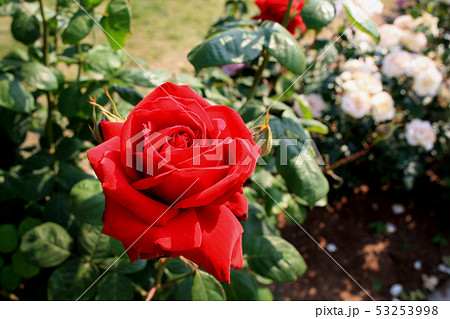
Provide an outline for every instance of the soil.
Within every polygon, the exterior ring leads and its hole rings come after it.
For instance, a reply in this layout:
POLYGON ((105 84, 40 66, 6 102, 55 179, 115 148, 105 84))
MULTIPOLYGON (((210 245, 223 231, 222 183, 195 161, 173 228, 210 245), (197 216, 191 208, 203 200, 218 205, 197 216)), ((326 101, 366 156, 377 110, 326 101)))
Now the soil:
MULTIPOLYGON (((441 248, 433 242, 433 237, 440 233, 448 236, 450 221, 448 210, 442 203, 431 206, 427 196, 412 193, 396 194, 391 191, 370 193, 366 187, 354 194, 333 202, 328 208, 315 209, 309 213, 308 217, 302 226, 323 248, 330 243, 334 243, 338 249, 330 255, 376 300, 393 300, 389 290, 392 285, 400 283, 407 292, 423 288, 422 274, 437 276, 442 286, 449 276, 437 271, 437 267, 442 257, 450 255, 450 248, 448 244, 441 248), (393 223, 397 229, 394 233, 375 233, 368 228, 372 222, 393 223), (406 211, 401 214, 394 214, 391 206, 395 203, 402 204, 406 211), (413 265, 418 260, 422 262, 422 269, 416 270, 413 265)), ((278 286, 279 299, 284 300, 372 300, 319 246, 297 225, 292 225, 285 220, 285 216, 280 216, 279 220, 282 227, 282 236, 299 250, 308 265, 306 273, 296 281, 278 286)))

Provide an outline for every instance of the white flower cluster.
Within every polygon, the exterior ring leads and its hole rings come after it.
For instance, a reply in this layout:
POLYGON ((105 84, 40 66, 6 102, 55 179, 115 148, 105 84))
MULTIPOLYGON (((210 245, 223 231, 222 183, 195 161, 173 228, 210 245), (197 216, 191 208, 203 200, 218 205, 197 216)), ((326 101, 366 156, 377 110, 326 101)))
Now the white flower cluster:
POLYGON ((421 54, 414 54, 401 50, 390 53, 383 59, 382 66, 382 73, 389 78, 401 76, 405 75, 414 79, 412 89, 417 95, 423 97, 427 96, 434 97, 438 93, 443 80, 443 77, 436 64, 433 60, 421 54))
POLYGON ((393 97, 388 93, 383 91, 383 87, 377 67, 371 57, 364 60, 349 59, 342 67, 342 74, 338 77, 337 81, 344 91, 341 102, 341 106, 343 111, 354 118, 359 119, 371 113, 372 116, 376 123, 391 120, 395 114, 395 107, 393 97))
POLYGON ((422 15, 416 19, 409 15, 403 15, 396 18, 392 24, 383 24, 378 27, 378 29, 380 36, 380 40, 378 44, 370 37, 361 31, 357 30, 352 40, 353 44, 358 47, 361 51, 365 52, 377 50, 383 52, 398 48, 401 45, 411 52, 422 52, 427 48, 428 42, 425 32, 417 32, 418 26, 423 26, 425 30, 435 37, 439 36, 439 30, 438 25, 439 19, 424 11, 422 15))

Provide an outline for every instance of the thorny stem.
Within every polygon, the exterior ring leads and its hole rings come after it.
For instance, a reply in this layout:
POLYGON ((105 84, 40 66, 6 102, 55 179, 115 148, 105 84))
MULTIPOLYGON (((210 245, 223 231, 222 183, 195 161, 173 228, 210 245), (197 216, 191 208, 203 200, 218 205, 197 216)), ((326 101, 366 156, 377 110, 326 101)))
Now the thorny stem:
POLYGON ((368 146, 361 150, 353 154, 338 161, 331 165, 327 166, 326 170, 328 174, 329 173, 332 173, 333 170, 345 164, 355 160, 363 156, 369 152, 375 145, 375 143, 372 143, 368 145, 368 146))

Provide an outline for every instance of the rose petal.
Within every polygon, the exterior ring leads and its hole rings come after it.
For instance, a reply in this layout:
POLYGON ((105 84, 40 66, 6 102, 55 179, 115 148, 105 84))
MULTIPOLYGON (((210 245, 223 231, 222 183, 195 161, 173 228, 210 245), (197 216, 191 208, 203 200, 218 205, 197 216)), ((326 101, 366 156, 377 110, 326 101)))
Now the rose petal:
POLYGON ((115 122, 101 121, 100 123, 103 136, 104 140, 106 141, 114 137, 119 136, 120 138, 122 129, 124 123, 119 122, 115 122))
POLYGON ((243 195, 243 188, 241 187, 240 191, 235 193, 230 199, 229 201, 225 203, 225 204, 238 219, 238 220, 243 221, 247 220, 248 216, 248 202, 247 198, 243 195))
POLYGON ((233 265, 240 267, 239 258, 242 259, 242 254, 239 255, 239 249, 234 247, 239 243, 243 232, 243 228, 229 209, 223 206, 212 206, 196 208, 198 218, 201 226, 202 234, 202 243, 200 248, 184 252, 183 255, 203 268, 219 280, 230 283, 230 270, 233 258, 233 265), (235 255, 233 257, 233 250, 235 255))
POLYGON ((100 166, 100 163, 104 155, 108 151, 117 151, 120 147, 120 137, 114 137, 88 150, 87 153, 88 158, 92 166, 94 171, 99 179, 102 179, 102 170, 100 166))
POLYGON ((131 186, 132 181, 125 172, 121 164, 119 152, 115 151, 105 152, 100 164, 102 169, 102 178, 101 180, 104 193, 106 197, 110 197, 122 205, 149 224, 156 222, 156 225, 163 225, 179 213, 179 210, 173 207, 170 207, 142 194, 131 186))
POLYGON ((155 224, 149 224, 121 205, 109 197, 106 211, 104 215, 104 226, 101 232, 122 242, 125 246, 130 247, 139 252, 151 253, 165 251, 165 252, 176 251, 180 252, 199 248, 202 240, 200 224, 194 209, 187 209, 182 211, 163 226, 158 226, 155 224))

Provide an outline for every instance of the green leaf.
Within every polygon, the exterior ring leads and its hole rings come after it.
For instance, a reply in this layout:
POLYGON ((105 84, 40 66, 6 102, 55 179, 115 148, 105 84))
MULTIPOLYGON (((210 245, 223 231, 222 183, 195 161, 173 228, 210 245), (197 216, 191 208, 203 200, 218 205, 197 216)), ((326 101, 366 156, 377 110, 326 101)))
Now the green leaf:
POLYGON ((101 233, 102 226, 89 224, 84 224, 81 228, 78 238, 78 250, 81 256, 91 262, 97 263, 107 257, 112 256, 109 243, 109 237, 101 233))
POLYGON ((96 300, 111 301, 128 300, 132 300, 134 291, 133 282, 127 277, 123 275, 116 273, 109 273, 102 279, 98 285, 98 292, 96 300))
POLYGON ((58 185, 59 185, 66 190, 70 190, 74 185, 82 180, 89 179, 93 179, 93 177, 85 172, 77 166, 71 164, 65 163, 60 163, 58 174, 56 177, 56 181, 58 185))
POLYGON ((157 87, 161 83, 167 82, 168 79, 172 76, 170 72, 155 70, 145 70, 138 68, 129 68, 120 71, 116 76, 124 82, 138 86, 145 87, 157 87))
POLYGON ((207 39, 189 52, 188 59, 195 68, 197 72, 206 67, 219 66, 234 63, 241 63, 252 60, 259 56, 263 48, 264 38, 263 33, 258 31, 260 29, 252 30, 245 28, 235 28, 218 34, 207 39))
POLYGON ((15 273, 13 267, 10 265, 6 265, 2 270, 0 276, 0 282, 3 287, 9 290, 14 290, 19 286, 21 281, 19 276, 15 273))
POLYGON ((301 74, 306 68, 306 58, 300 45, 296 39, 282 26, 276 22, 268 21, 264 21, 261 26, 265 35, 265 39, 264 46, 272 56, 278 60, 281 64, 294 73, 301 74))
POLYGON ((284 162, 281 155, 277 156, 276 161, 278 171, 286 182, 286 184, 291 191, 306 201, 311 207, 326 196, 329 190, 329 185, 327 180, 309 150, 303 150, 297 145, 288 145, 287 140, 282 140, 280 144, 280 153, 285 153, 286 157, 286 162, 284 162))
POLYGON ((211 275, 204 271, 200 270, 194 275, 191 293, 193 301, 221 301, 227 299, 223 288, 219 282, 211 275))
POLYGON ((57 78, 53 72, 50 68, 40 63, 36 62, 30 62, 26 63, 22 66, 21 73, 24 78, 24 82, 34 88, 41 90, 47 91, 54 90, 58 88, 58 82, 57 78))
POLYGON ((79 151, 83 144, 81 140, 75 137, 71 138, 63 138, 56 146, 55 153, 54 155, 56 160, 61 161, 69 161, 75 159, 76 159, 79 154, 79 151))
POLYGON ((71 212, 82 222, 100 225, 102 224, 101 219, 105 206, 105 198, 102 192, 101 182, 91 179, 86 179, 77 183, 70 192, 70 202, 71 212))
POLYGON ((20 249, 24 254, 25 258, 31 263, 42 268, 54 267, 60 264, 70 256, 70 250, 73 240, 64 228, 57 224, 51 222, 47 222, 30 230, 23 236, 20 249))
POLYGON ((118 85, 114 85, 111 90, 114 91, 118 93, 121 98, 133 105, 136 105, 144 98, 142 94, 133 88, 131 87, 126 87, 118 85))
POLYGON ((359 29, 370 36, 378 43, 380 40, 380 35, 376 25, 362 9, 351 0, 343 0, 344 7, 347 15, 350 21, 359 29))
POLYGON ((101 25, 104 29, 111 46, 113 49, 117 50, 124 46, 126 37, 130 34, 130 27, 131 15, 130 8, 126 0, 111 0, 107 7, 106 16, 102 18, 101 25))
POLYGON ((30 44, 36 41, 40 36, 40 24, 36 17, 28 14, 24 11, 20 10, 15 13, 11 26, 11 31, 15 39, 25 44, 30 44))
POLYGON ((263 103, 259 100, 253 99, 250 100, 245 102, 238 111, 245 123, 252 121, 256 119, 266 112, 266 108, 263 103))
POLYGON ((50 221, 58 224, 64 227, 68 226, 70 218, 70 211, 68 198, 66 194, 62 193, 53 193, 49 201, 47 201, 45 205, 43 214, 46 221, 50 221))
POLYGON ((9 253, 13 251, 17 245, 18 241, 18 238, 16 228, 11 224, 3 224, 5 225, 0 225, 0 253, 9 253))
POLYGON ((126 256, 124 255, 123 259, 122 259, 117 262, 118 264, 117 269, 119 273, 126 274, 130 274, 138 272, 144 269, 147 264, 147 260, 136 260, 135 262, 131 263, 128 259, 128 257, 124 258, 126 256))
POLYGON ((318 30, 326 26, 333 21, 336 15, 336 10, 334 5, 332 1, 328 0, 308 0, 305 4, 302 10, 301 15, 306 26, 308 30, 313 29, 318 30))
POLYGON ((222 283, 226 293, 227 300, 233 300, 237 301, 241 300, 244 301, 253 301, 258 300, 258 296, 256 284, 253 278, 249 276, 245 270, 238 271, 233 269, 231 269, 230 277, 231 275, 230 284, 222 283))
POLYGON ((248 259, 248 265, 253 271, 260 275, 274 280, 280 282, 294 281, 305 272, 307 267, 305 262, 295 247, 280 237, 274 236, 262 236, 254 238, 248 245, 246 252, 248 259))
POLYGON ((58 103, 58 110, 64 115, 68 117, 78 115, 82 116, 86 114, 92 114, 92 106, 90 106, 78 87, 74 86, 70 86, 64 89, 63 89, 59 96, 58 103), (88 109, 90 113, 87 113, 88 109))
POLYGON ((91 49, 87 53, 85 62, 83 66, 86 71, 92 71, 97 72, 103 74, 114 74, 122 66, 123 62, 119 54, 114 51, 108 47, 96 46, 91 49))
POLYGON ((19 112, 30 113, 32 109, 34 98, 23 85, 22 83, 18 81, 15 77, 8 73, 0 74, 0 106, 10 109, 14 111, 19 112))
POLYGON ((20 223, 18 227, 18 233, 19 237, 23 236, 26 232, 42 223, 40 219, 31 217, 25 217, 20 223))
POLYGON ((76 44, 88 35, 92 28, 94 22, 91 17, 88 16, 84 11, 85 10, 80 9, 73 15, 67 27, 62 34, 63 43, 70 44, 76 44))
POLYGON ((50 194, 53 188, 54 182, 54 175, 52 171, 46 169, 38 173, 30 173, 25 176, 23 182, 22 194, 21 195, 23 199, 28 200, 38 201, 42 199, 46 196, 50 194))
POLYGON ((40 271, 39 267, 37 267, 31 264, 24 258, 23 254, 19 250, 12 255, 12 266, 15 273, 20 276, 27 279, 36 276, 40 271))
POLYGON ((312 119, 305 119, 299 118, 298 120, 302 125, 304 127, 309 131, 311 132, 315 132, 321 134, 328 134, 329 130, 327 126, 324 124, 316 120, 312 119))
POLYGON ((257 287, 258 299, 256 300, 261 301, 273 301, 273 297, 272 293, 269 288, 261 286, 259 286, 257 287))
MULTIPOLYGON (((97 279, 100 274, 99 269, 93 264, 85 262, 79 258, 75 258, 68 261, 54 271, 49 278, 47 289, 47 296, 49 300, 61 300, 74 301, 78 299, 93 282, 97 279)), ((88 300, 92 298, 97 290, 93 287, 82 296, 81 300, 88 300)))

